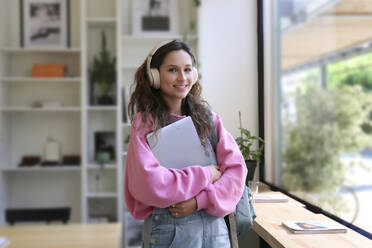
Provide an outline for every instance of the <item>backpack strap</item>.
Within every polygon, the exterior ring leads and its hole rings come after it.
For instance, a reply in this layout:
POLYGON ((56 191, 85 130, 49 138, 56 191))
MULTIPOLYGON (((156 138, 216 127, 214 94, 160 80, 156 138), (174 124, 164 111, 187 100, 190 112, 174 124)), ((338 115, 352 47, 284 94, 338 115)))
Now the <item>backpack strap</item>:
MULTIPOLYGON (((231 248, 237 248, 239 247, 237 235, 237 227, 235 214, 234 212, 224 217, 227 226, 229 230, 229 235, 231 248)), ((216 150, 217 144, 219 139, 215 124, 211 110, 208 110, 208 116, 209 120, 212 125, 212 128, 211 133, 209 139, 213 149, 216 155, 216 150)))
POLYGON ((212 125, 212 128, 211 133, 209 139, 210 141, 214 152, 216 153, 216 149, 218 141, 219 140, 217 132, 215 123, 213 117, 213 115, 210 109, 208 109, 208 116, 209 120, 212 125))

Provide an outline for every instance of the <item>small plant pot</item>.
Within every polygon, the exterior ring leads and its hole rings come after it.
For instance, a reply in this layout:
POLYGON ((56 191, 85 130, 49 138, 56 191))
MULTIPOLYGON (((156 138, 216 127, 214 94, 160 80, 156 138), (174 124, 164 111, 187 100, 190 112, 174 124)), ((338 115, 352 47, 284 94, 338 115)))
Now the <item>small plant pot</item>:
POLYGON ((245 163, 248 170, 248 172, 246 180, 246 184, 249 182, 247 181, 252 181, 254 176, 255 170, 257 166, 257 161, 251 160, 245 160, 245 163))
POLYGON ((98 104, 101 105, 114 105, 114 102, 113 97, 106 95, 102 95, 104 96, 100 96, 98 99, 98 104))

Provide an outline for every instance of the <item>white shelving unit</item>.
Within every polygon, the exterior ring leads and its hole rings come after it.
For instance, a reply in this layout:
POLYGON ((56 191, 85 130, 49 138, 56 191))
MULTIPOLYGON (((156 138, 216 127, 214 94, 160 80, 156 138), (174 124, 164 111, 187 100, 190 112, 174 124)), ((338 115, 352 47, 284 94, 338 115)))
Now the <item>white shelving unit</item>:
POLYGON ((120 154, 121 149, 121 128, 120 121, 117 117, 121 111, 121 107, 119 103, 120 92, 117 91, 118 83, 115 84, 114 95, 115 101, 114 105, 103 106, 96 103, 92 103, 91 95, 91 82, 89 82, 88 69, 91 65, 94 56, 100 52, 101 48, 101 33, 105 33, 107 44, 107 48, 111 56, 117 57, 117 27, 118 13, 116 10, 118 4, 116 0, 99 1, 100 0, 83 0, 83 18, 82 25, 84 58, 82 64, 85 71, 85 84, 84 89, 85 95, 83 104, 86 110, 83 119, 84 140, 86 155, 85 166, 83 174, 84 187, 83 212, 83 220, 87 222, 97 222, 101 218, 106 216, 111 221, 120 221, 122 214, 121 210, 123 205, 122 162, 120 154), (115 137, 115 159, 102 167, 97 162, 95 158, 94 135, 97 132, 113 132, 115 137))
MULTIPOLYGON (((132 20, 131 0, 70 0, 70 47, 58 49, 42 48, 20 48, 20 1, 8 0, 0 0, 0 31, 0 98, 0 225, 5 224, 5 208, 29 208, 67 206, 71 207, 71 215, 70 222, 85 222, 102 221, 104 216, 109 216, 110 221, 123 221, 123 232, 127 232, 129 223, 138 223, 131 218, 124 204, 124 164, 127 153, 127 140, 131 128, 128 118, 124 118, 123 108, 128 99, 123 103, 123 88, 128 92, 134 80, 134 74, 139 65, 143 62, 152 47, 162 41, 173 39, 182 39, 192 17, 196 21, 197 13, 192 1, 179 1, 179 34, 175 35, 140 36, 132 34, 132 20), (114 92, 115 104, 108 106, 92 105, 88 70, 93 58, 101 49, 101 31, 106 33, 107 45, 111 55, 116 57, 117 79, 114 92), (36 155, 42 158, 45 141, 48 136, 53 136, 62 146, 62 155, 79 155, 82 163, 78 166, 67 166, 45 167, 38 165, 31 167, 18 167, 22 157, 26 155, 36 155), (95 159, 94 132, 114 132, 115 140, 115 159, 102 167, 95 159), (62 78, 31 78, 31 66, 36 63, 64 63, 67 67, 67 75, 62 78), (53 100, 61 103, 61 107, 33 107, 35 102, 53 100)), ((188 40, 197 53, 197 32, 189 34, 188 40)), ((124 247, 131 247, 124 241, 124 247)))
POLYGON ((1 7, 0 14, 0 68, 0 207, 0 224, 5 224, 5 208, 37 208, 67 206, 71 208, 70 222, 82 222, 81 204, 82 192, 81 178, 82 166, 61 166, 45 167, 38 165, 31 167, 19 167, 22 157, 33 155, 43 157, 43 149, 47 137, 52 136, 60 143, 62 150, 62 155, 75 155, 84 156, 81 149, 81 116, 83 111, 81 103, 81 87, 82 83, 81 70, 80 15, 81 1, 70 1, 71 25, 70 31, 71 47, 58 49, 52 48, 25 48, 20 46, 20 1, 6 0, 0 0, 1 7), (31 68, 34 63, 64 63, 67 68, 66 78, 31 78, 31 68), (46 102, 51 100, 59 102, 61 107, 31 107, 36 103, 42 101, 46 102))

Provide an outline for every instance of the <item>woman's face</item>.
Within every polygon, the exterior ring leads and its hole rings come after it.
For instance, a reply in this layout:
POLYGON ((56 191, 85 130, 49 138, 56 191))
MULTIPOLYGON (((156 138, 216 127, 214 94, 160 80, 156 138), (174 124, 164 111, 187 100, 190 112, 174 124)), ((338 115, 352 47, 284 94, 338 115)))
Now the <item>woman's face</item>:
POLYGON ((187 52, 183 50, 178 50, 170 52, 166 55, 160 68, 160 90, 163 97, 165 101, 169 104, 177 104, 185 98, 193 86, 194 76, 192 60, 191 56, 187 52))

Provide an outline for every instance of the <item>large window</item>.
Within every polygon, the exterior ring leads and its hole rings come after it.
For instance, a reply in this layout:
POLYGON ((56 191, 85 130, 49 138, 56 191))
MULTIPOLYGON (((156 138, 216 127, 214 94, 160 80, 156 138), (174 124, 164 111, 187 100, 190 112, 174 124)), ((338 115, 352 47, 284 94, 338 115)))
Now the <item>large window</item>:
POLYGON ((275 91, 276 98, 271 104, 271 110, 275 115, 275 152, 277 159, 273 160, 276 167, 272 170, 276 179, 272 181, 275 185, 312 204, 366 231, 368 237, 372 232, 372 152, 372 32, 370 28, 372 24, 372 1, 355 0, 278 0, 266 4, 262 21, 269 21, 271 25, 265 25, 264 35, 271 36, 272 49, 268 50, 266 45, 264 52, 271 53, 272 70, 265 69, 265 75, 271 73, 271 80, 264 81, 273 85, 271 89, 275 91))

